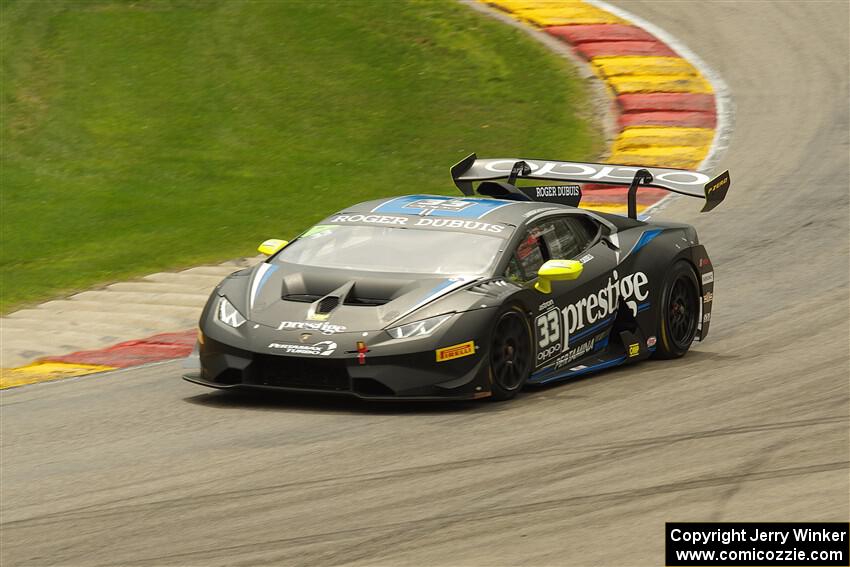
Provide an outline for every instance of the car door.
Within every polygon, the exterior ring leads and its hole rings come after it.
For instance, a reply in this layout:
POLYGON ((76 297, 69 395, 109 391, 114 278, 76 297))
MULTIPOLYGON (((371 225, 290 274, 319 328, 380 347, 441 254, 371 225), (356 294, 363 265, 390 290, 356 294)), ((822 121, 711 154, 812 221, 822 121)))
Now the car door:
POLYGON ((534 223, 528 227, 508 265, 505 277, 531 289, 537 278, 537 272, 544 262, 550 259, 571 259, 583 262, 584 270, 578 280, 553 282, 551 295, 534 292, 540 301, 534 323, 536 350, 536 366, 538 370, 555 365, 560 367, 607 346, 607 335, 613 323, 613 316, 599 307, 595 293, 599 288, 604 288, 614 266, 615 255, 600 239, 600 226, 584 215, 573 214, 550 217, 534 223), (592 305, 588 312, 588 300, 592 305), (594 299, 587 300, 592 294, 594 299))

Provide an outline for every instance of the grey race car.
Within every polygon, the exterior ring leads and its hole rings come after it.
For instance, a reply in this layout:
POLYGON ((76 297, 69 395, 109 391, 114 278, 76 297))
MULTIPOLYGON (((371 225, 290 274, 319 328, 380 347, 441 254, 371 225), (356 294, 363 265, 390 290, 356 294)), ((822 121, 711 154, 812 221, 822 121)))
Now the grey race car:
POLYGON ((543 384, 645 359, 680 357, 709 330, 715 272, 693 226, 637 220, 636 191, 643 185, 706 198, 704 212, 723 201, 730 183, 728 171, 712 180, 700 173, 678 170, 536 160, 479 159, 473 154, 452 168, 452 177, 464 197, 412 195, 360 203, 335 213, 290 241, 267 241, 260 249, 270 257, 256 266, 227 276, 214 290, 201 316, 198 348, 201 370, 185 378, 206 386, 225 389, 258 388, 347 394, 370 399, 511 399, 525 384, 543 384), (578 209, 583 182, 629 185, 629 217, 578 209), (519 188, 518 179, 542 179, 559 183, 519 188))

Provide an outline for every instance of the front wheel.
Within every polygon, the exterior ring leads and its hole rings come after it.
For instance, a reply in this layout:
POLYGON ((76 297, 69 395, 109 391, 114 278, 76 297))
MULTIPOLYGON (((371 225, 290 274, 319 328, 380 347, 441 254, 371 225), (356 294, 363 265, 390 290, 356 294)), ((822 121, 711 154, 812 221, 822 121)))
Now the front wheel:
POLYGON ((654 358, 667 359, 678 358, 687 353, 696 335, 700 312, 700 299, 699 286, 696 273, 691 265, 685 261, 678 261, 673 265, 666 278, 663 290, 659 317, 657 346, 654 354, 654 358))
POLYGON ((517 306, 511 306, 500 313, 496 320, 493 330, 490 347, 490 366, 492 399, 496 401, 512 399, 523 386, 531 373, 533 359, 531 327, 523 310, 517 306))

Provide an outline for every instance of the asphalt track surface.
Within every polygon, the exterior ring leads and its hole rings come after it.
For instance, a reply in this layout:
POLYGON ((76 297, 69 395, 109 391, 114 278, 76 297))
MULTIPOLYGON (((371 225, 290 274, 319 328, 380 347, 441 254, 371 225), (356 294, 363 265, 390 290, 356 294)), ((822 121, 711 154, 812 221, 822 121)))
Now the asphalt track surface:
POLYGON ((4 391, 2 398, 2 565, 260 564, 479 565, 662 565, 664 521, 779 520, 847 521, 849 485, 848 226, 848 3, 680 3, 630 2, 624 7, 677 35, 727 80, 736 106, 735 130, 721 164, 731 169, 734 183, 726 203, 711 214, 699 216, 697 202, 677 200, 662 215, 695 223, 714 261, 717 283, 710 339, 679 362, 653 362, 531 392, 509 404, 374 405, 330 399, 230 397, 182 382, 179 362, 4 391))

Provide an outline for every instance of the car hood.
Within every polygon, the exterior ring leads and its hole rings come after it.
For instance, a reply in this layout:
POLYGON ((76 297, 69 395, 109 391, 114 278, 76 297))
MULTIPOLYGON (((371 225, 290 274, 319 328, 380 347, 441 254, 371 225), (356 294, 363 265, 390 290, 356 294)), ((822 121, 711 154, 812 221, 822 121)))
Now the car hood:
POLYGON ((440 301, 482 277, 462 275, 440 276, 382 273, 311 267, 282 263, 262 263, 253 269, 247 278, 242 278, 247 318, 252 322, 279 329, 314 331, 330 334, 341 332, 371 331, 381 329, 395 323, 402 323, 447 312, 466 310, 476 299, 472 297, 459 301, 440 301))

